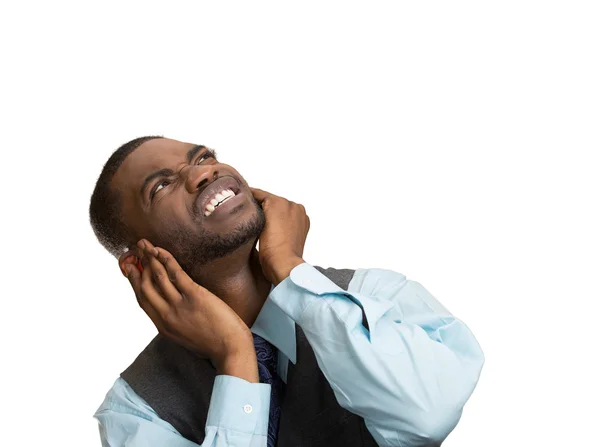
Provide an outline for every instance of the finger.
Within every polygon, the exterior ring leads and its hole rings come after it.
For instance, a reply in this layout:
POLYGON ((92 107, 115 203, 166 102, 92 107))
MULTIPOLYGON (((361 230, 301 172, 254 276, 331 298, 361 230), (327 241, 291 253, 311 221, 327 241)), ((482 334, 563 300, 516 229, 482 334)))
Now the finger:
POLYGON ((133 256, 131 256, 119 264, 120 269, 123 275, 123 276, 127 277, 127 272, 125 268, 126 266, 130 265, 134 267, 137 265, 137 257, 133 256))
POLYGON ((141 284, 142 274, 134 265, 128 263, 125 267, 126 275, 130 282, 135 293, 139 305, 150 318, 159 331, 164 332, 164 327, 163 323, 158 313, 152 306, 148 300, 142 298, 141 284))
POLYGON ((134 291, 136 298, 139 304, 141 297, 141 273, 136 269, 134 265, 128 264, 124 266, 125 273, 134 291))
POLYGON ((253 195, 259 204, 263 204, 261 203, 268 197, 274 195, 270 193, 261 189, 249 187, 253 195))
POLYGON ((198 293, 206 292, 207 290, 192 280, 175 259, 169 252, 157 246, 158 253, 157 258, 166 270, 169 279, 182 295, 188 297, 198 293))
POLYGON ((141 300, 139 303, 141 307, 151 320, 159 332, 165 334, 165 327, 163 319, 158 312, 152 305, 149 301, 145 300, 141 300))
POLYGON ((169 311, 170 307, 168 303, 159 292, 152 280, 152 270, 149 264, 148 255, 142 257, 142 261, 143 271, 141 275, 141 300, 148 301, 153 308, 157 311, 159 315, 167 315, 169 311))
POLYGON ((157 256, 159 253, 156 247, 152 246, 153 245, 146 240, 145 256, 148 261, 149 268, 151 271, 153 281, 158 288, 163 298, 171 304, 177 304, 182 298, 181 292, 176 287, 169 278, 168 273, 164 265, 158 260, 157 256))
POLYGON ((135 249, 131 249, 126 252, 120 255, 119 259, 118 260, 118 264, 122 273, 125 277, 127 276, 126 272, 125 267, 127 264, 131 264, 135 265, 137 261, 136 251, 135 249))

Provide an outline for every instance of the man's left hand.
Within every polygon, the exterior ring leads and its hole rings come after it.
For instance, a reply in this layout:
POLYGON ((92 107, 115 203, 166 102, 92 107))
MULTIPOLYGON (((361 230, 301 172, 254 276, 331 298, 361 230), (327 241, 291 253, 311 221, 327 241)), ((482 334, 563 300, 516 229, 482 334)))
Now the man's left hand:
POLYGON ((250 188, 254 197, 261 206, 264 212, 266 220, 265 226, 259 238, 259 259, 264 275, 272 284, 277 285, 286 278, 294 267, 305 262, 302 258, 307 235, 310 227, 310 220, 303 205, 299 204, 257 188, 250 188))

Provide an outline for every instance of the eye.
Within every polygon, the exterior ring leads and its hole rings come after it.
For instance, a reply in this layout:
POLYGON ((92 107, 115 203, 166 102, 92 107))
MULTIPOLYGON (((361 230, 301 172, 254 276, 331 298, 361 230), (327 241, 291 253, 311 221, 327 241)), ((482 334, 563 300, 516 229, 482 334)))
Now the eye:
MULTIPOLYGON (((196 161, 196 164, 199 164, 207 158, 212 158, 216 160, 216 151, 208 149, 201 155, 200 155, 196 161)), ((155 185, 154 189, 151 191, 151 195, 150 199, 152 200, 157 192, 164 188, 167 185, 171 183, 169 180, 163 180, 155 185)))
POLYGON ((196 164, 198 164, 206 158, 215 158, 216 160, 216 152, 212 150, 208 149, 197 159, 196 164))
POLYGON ((164 180, 160 182, 159 182, 152 191, 151 194, 151 199, 153 198, 155 194, 171 182, 167 181, 169 180, 164 180))

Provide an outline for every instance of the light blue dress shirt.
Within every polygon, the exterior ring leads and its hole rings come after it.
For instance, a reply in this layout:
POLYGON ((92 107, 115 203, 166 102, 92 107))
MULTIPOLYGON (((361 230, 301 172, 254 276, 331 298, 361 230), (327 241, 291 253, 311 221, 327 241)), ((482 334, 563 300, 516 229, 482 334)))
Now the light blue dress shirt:
MULTIPOLYGON (((380 446, 438 446, 458 423, 464 406, 477 384, 484 361, 484 355, 476 339, 465 324, 453 316, 421 285, 392 270, 373 268, 356 270, 346 292, 307 262, 295 267, 284 281, 273 287, 251 330, 266 339, 279 349, 278 373, 286 382, 288 359, 296 364, 295 322, 301 327, 314 351, 318 364, 342 407, 364 418, 367 428, 380 446), (364 314, 368 328, 362 325, 364 314)), ((270 385, 250 382, 233 376, 219 375, 215 379, 206 425, 205 447, 263 447, 267 445, 270 385)), ((149 447, 154 446, 189 447, 199 445, 182 437, 172 425, 162 419, 122 378, 118 378, 94 415, 98 422, 103 446, 149 447)))

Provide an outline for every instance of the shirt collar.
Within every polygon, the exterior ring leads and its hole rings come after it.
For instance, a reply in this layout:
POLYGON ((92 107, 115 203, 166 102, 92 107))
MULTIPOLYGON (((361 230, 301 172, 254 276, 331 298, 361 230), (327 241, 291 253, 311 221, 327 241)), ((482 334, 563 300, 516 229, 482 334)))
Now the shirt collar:
POLYGON ((280 350, 292 363, 296 364, 296 337, 295 322, 276 305, 271 299, 271 293, 276 286, 272 285, 270 292, 260 312, 251 328, 251 332, 264 338, 280 350))

